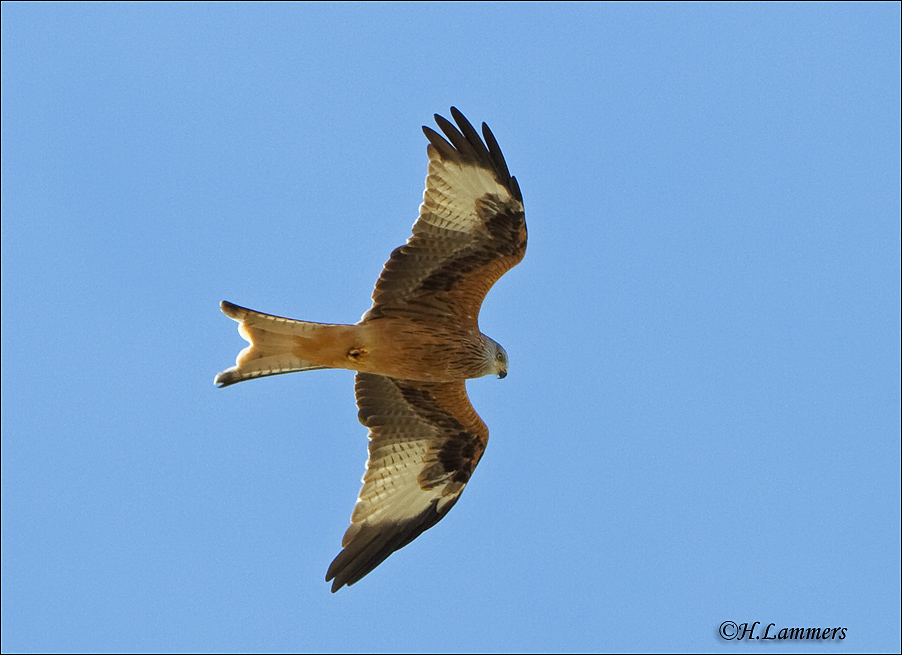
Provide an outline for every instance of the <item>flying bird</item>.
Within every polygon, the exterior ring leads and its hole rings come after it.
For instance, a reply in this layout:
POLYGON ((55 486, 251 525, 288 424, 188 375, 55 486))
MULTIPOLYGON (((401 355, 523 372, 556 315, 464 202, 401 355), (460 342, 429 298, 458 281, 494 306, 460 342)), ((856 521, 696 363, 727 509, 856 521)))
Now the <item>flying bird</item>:
POLYGON ((356 325, 312 323, 261 313, 222 301, 221 311, 239 323, 239 334, 251 344, 238 354, 236 365, 218 374, 213 382, 220 387, 259 377, 324 368, 356 370, 355 390, 359 421, 369 429, 368 459, 362 486, 339 552, 326 573, 334 592, 361 579, 393 553, 436 524, 458 500, 486 447, 489 431, 468 400, 464 380, 490 375, 507 376, 508 356, 500 344, 481 333, 477 322, 481 304, 492 285, 524 257, 527 239, 522 197, 516 178, 511 176, 496 140, 485 122, 482 126, 483 139, 457 108, 450 109, 457 126, 437 114, 435 120, 445 137, 424 125, 429 163, 423 202, 407 242, 392 252, 375 286, 371 306, 356 325))

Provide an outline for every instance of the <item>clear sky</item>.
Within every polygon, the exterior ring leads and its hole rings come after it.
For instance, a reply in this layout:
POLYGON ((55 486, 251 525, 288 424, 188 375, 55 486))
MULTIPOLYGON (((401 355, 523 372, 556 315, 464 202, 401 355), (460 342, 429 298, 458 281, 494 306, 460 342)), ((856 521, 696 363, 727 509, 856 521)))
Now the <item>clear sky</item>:
POLYGON ((469 651, 898 652, 900 604, 900 4, 783 4, 12 4, 2 3, 2 649, 6 651, 469 651), (492 432, 488 449, 461 500, 445 519, 356 585, 332 595, 323 579, 347 526, 366 458, 366 431, 357 420, 350 371, 300 372, 216 390, 212 380, 245 346, 219 300, 315 322, 355 322, 369 306, 373 284, 390 252, 407 238, 425 187, 426 140, 419 128, 453 105, 492 128, 523 191, 530 239, 526 258, 489 293, 479 324, 511 355, 510 375, 469 382, 470 399, 492 432), (724 621, 785 627, 846 627, 845 639, 791 644, 723 640, 718 629, 724 621))

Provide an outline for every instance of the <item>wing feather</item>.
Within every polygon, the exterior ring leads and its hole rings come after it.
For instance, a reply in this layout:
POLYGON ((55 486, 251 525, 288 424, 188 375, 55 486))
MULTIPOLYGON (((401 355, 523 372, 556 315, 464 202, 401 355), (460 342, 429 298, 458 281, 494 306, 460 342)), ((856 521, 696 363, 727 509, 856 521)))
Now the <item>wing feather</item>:
POLYGON ((476 328, 480 306, 491 286, 522 259, 525 253, 527 238, 521 191, 515 178, 511 176, 497 141, 488 126, 483 124, 483 141, 476 130, 458 110, 452 107, 450 111, 458 126, 437 114, 434 119, 446 137, 427 127, 422 128, 430 143, 427 149, 429 164, 423 202, 407 243, 394 251, 385 265, 375 288, 372 308, 363 316, 364 321, 390 315, 453 317, 476 328))
POLYGON ((355 388, 361 423, 370 429, 369 456, 361 490, 351 518, 351 523, 342 541, 343 549, 329 567, 326 580, 333 581, 332 591, 357 582, 394 552, 437 523, 457 501, 482 454, 488 441, 488 431, 468 400, 464 381, 448 383, 431 383, 401 380, 372 374, 357 373, 355 388))

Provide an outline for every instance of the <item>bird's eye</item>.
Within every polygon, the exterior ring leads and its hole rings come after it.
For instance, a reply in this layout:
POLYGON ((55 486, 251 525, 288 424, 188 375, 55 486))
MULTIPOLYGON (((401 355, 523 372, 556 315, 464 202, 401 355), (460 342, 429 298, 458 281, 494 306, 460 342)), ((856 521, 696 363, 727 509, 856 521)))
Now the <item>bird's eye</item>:
POLYGON ((496 354, 496 358, 499 362, 503 361, 503 354, 499 352, 499 353, 496 354))

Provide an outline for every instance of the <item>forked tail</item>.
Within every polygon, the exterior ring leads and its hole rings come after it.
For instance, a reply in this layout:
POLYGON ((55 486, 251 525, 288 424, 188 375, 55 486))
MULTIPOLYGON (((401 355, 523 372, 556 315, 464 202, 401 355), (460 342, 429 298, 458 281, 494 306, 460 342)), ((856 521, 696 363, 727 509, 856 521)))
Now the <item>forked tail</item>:
POLYGON ((324 329, 349 327, 299 321, 261 313, 224 301, 220 304, 222 312, 239 323, 239 334, 251 344, 240 352, 234 366, 218 374, 213 381, 217 386, 223 387, 249 379, 292 372, 328 368, 327 360, 322 357, 331 354, 323 352, 317 361, 310 361, 310 354, 316 352, 316 343, 322 340, 316 338, 324 329))

